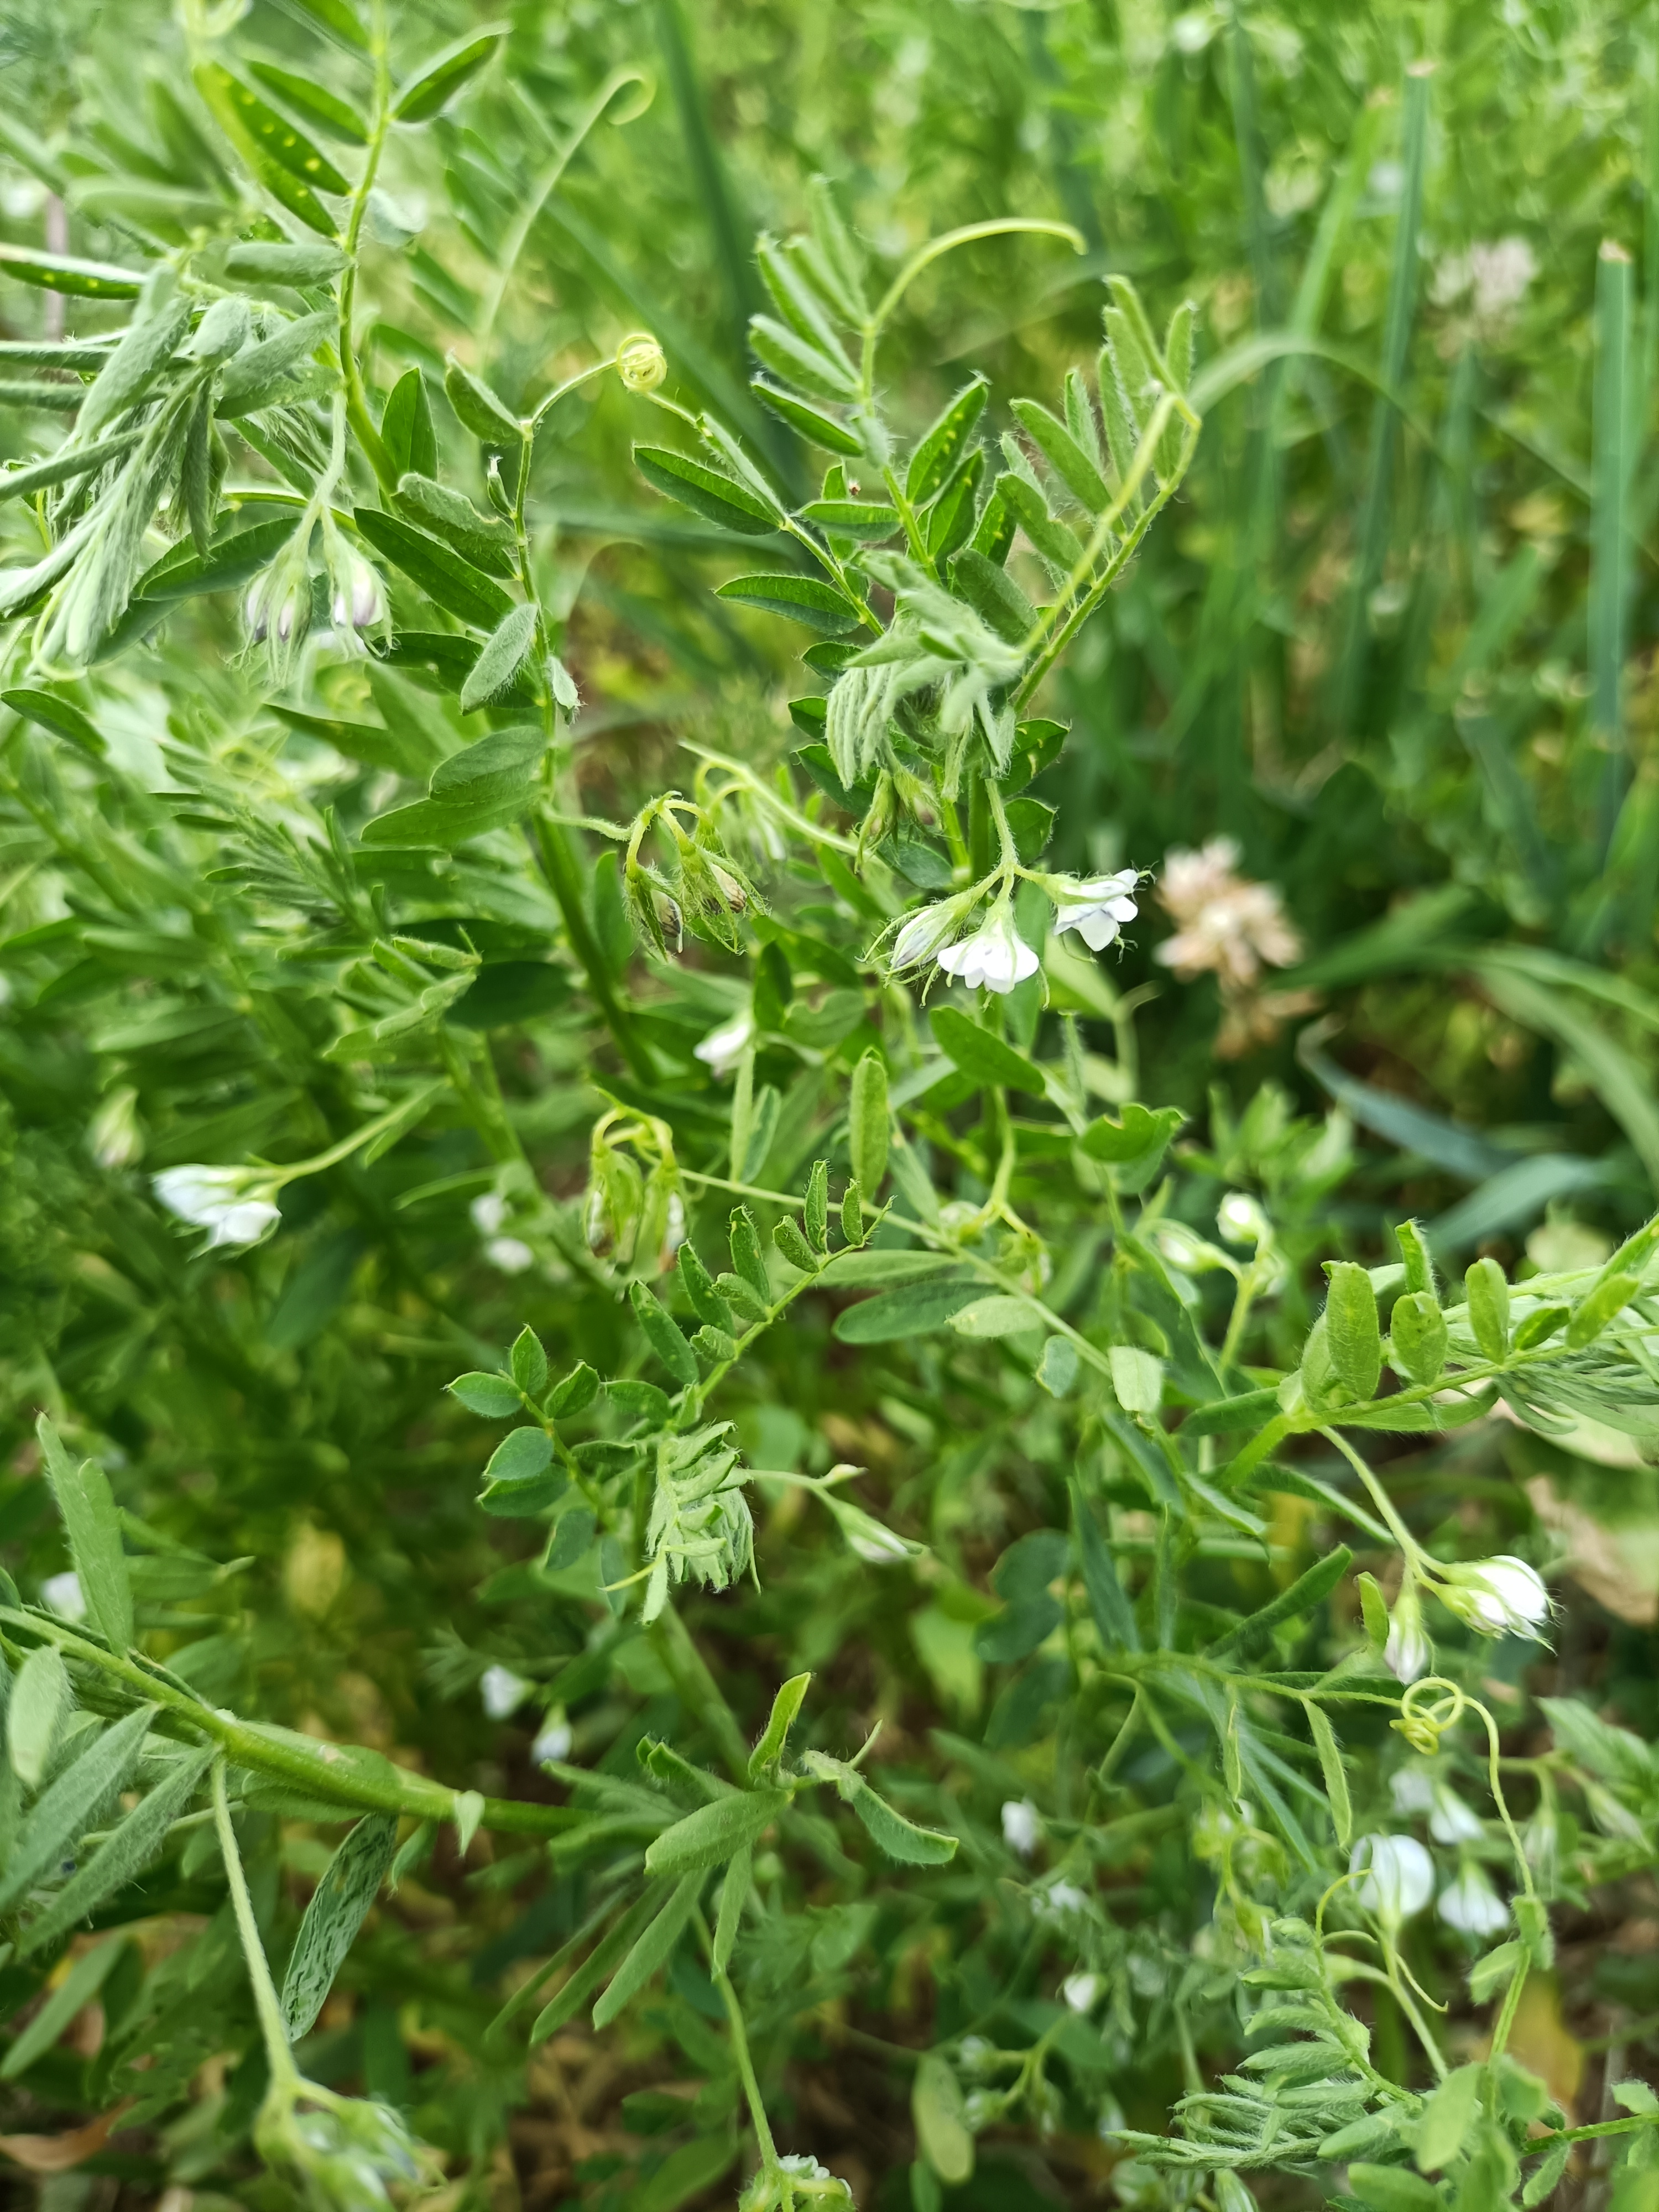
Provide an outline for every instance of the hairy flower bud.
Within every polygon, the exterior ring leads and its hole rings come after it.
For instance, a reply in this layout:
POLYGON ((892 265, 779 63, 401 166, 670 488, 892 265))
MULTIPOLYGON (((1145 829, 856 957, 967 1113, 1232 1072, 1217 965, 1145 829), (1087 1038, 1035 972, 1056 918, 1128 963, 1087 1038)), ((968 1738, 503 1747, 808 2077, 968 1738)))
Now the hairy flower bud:
POLYGON ((388 618, 388 605, 384 584, 376 568, 356 554, 348 554, 333 578, 334 586, 330 613, 336 629, 363 633, 380 629, 388 618))
POLYGON ((94 1113, 87 1132, 88 1146, 99 1165, 112 1171, 133 1165, 143 1155, 145 1142, 137 1118, 137 1093, 131 1086, 124 1086, 109 1094, 94 1113))

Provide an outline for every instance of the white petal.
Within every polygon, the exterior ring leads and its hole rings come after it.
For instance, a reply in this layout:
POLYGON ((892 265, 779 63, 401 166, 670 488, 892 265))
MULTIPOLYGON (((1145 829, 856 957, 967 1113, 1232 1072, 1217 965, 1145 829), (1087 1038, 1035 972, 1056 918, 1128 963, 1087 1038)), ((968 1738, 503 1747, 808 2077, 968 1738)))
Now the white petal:
POLYGON ((1429 1831, 1435 1840, 1444 1844, 1452 1845, 1480 1840, 1484 1835, 1484 1826, 1474 1811, 1443 1784, 1434 1790, 1429 1831))
POLYGON ((1404 1814, 1419 1814, 1432 1810, 1435 1800, 1435 1786, 1431 1778, 1417 1768, 1405 1768, 1396 1772, 1390 1779, 1390 1793, 1395 1809, 1404 1814))
POLYGON ((562 1762, 568 1759, 574 1745, 574 1734, 568 1721, 561 1716, 549 1720, 536 1737, 532 1747, 532 1759, 538 1764, 550 1760, 562 1762))
POLYGON ((46 1578, 40 1587, 40 1595, 46 1605, 61 1618, 73 1624, 83 1621, 87 1615, 87 1604, 78 1575, 72 1569, 46 1578))
POLYGON ((1087 945, 1096 952, 1103 951, 1119 935, 1119 922, 1111 918, 1109 911, 1097 908, 1089 910, 1080 917, 1079 923, 1079 933, 1087 945))
POLYGON ((212 1225, 209 1248, 251 1246, 261 1241, 280 1219, 279 1208, 265 1200, 248 1200, 224 1207, 212 1225))
POLYGON ((1017 1801, 1011 1800, 1004 1802, 1000 1812, 1005 1844, 1023 1856, 1029 1856, 1035 1851, 1040 1837, 1040 1823, 1036 1807, 1029 1800, 1017 1801))
POLYGON ((532 1685, 504 1665, 494 1664, 485 1669, 480 1681, 480 1694, 487 1716, 495 1720, 504 1719, 514 1711, 529 1692, 532 1685))

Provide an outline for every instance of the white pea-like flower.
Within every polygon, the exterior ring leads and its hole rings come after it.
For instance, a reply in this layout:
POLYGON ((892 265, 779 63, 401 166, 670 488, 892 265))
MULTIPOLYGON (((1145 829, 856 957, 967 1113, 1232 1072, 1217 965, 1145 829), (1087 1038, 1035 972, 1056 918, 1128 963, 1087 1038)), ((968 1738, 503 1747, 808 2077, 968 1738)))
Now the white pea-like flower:
POLYGON ((1041 1835, 1040 1818, 1035 1805, 1029 1800, 1009 1800, 1001 1804, 1000 1814, 1003 1838, 1006 1844, 1021 1856, 1029 1858, 1036 1851, 1041 1835))
POLYGON ((1437 1916, 1447 1924, 1466 1934, 1481 1937, 1495 1934, 1509 1925, 1510 1908, 1500 1899, 1484 1872, 1472 1865, 1466 1865, 1456 1879, 1442 1891, 1437 1905, 1437 1916))
POLYGON ((1532 1567, 1514 1555, 1501 1555, 1485 1561, 1443 1570, 1444 1583, 1439 1592, 1442 1600, 1456 1616, 1481 1634, 1497 1636, 1507 1633, 1531 1636, 1549 1617, 1552 1604, 1542 1580, 1532 1567))
POLYGON ((1055 1881, 1033 1893, 1033 1903, 1039 1914, 1046 1918, 1057 1919, 1086 1911, 1089 1901, 1085 1893, 1075 1885, 1062 1880, 1055 1881))
POLYGON ((529 1693, 532 1686, 531 1683, 504 1665, 492 1664, 484 1670, 479 1683, 480 1695, 486 1714, 491 1720, 504 1720, 512 1714, 529 1693))
POLYGON ((1136 918, 1139 908, 1133 896, 1139 879, 1139 871, 1127 867, 1105 878, 1085 880, 1049 878, 1045 885, 1055 902, 1054 933, 1075 930, 1093 951, 1103 951, 1118 938, 1124 925, 1136 918))
POLYGON ((503 1236, 490 1239, 484 1247, 484 1255, 491 1266, 505 1274, 514 1275, 525 1273, 534 1265, 535 1255, 532 1249, 520 1238, 503 1236))
POLYGON ((1390 1793, 1396 1811, 1405 1814, 1428 1814, 1431 1836, 1437 1842, 1451 1846, 1480 1840, 1486 1832, 1480 1818, 1444 1782, 1416 1766, 1399 1770, 1390 1780, 1390 1793))
POLYGON ((1061 1995, 1068 2008, 1077 2014, 1085 2014, 1091 2010, 1103 1987, 1102 1978, 1094 1972, 1084 1971, 1073 1973, 1064 1979, 1061 1985, 1061 1995))
POLYGON ((823 1500, 853 1553, 868 1564, 884 1565, 898 1564, 919 1556, 925 1547, 906 1539, 851 1501, 823 1492, 823 1500))
POLYGON ((88 1127, 88 1146, 97 1164, 106 1170, 115 1170, 134 1165, 143 1152, 144 1142, 137 1115, 137 1093, 127 1085, 111 1093, 99 1107, 88 1127))
POLYGON ((1395 1602, 1383 1651, 1384 1662, 1401 1683, 1409 1686, 1428 1672, 1432 1663, 1432 1649, 1422 1626, 1420 1604, 1414 1583, 1407 1577, 1395 1602))
POLYGON ((1429 1852, 1415 1838, 1378 1834, 1360 1838, 1352 1849, 1350 1870, 1362 1875, 1354 1889, 1355 1899, 1392 1928, 1424 1910, 1434 1894, 1434 1869, 1429 1852))
POLYGON ((469 1208, 470 1218, 481 1236, 490 1237, 501 1232, 507 1218, 507 1201, 501 1194, 490 1190, 473 1200, 469 1208))
POLYGON ((616 357, 617 370, 626 389, 639 393, 647 393, 659 386, 666 376, 666 357, 663 348, 654 337, 647 333, 632 333, 620 343, 616 357))
POLYGON ((155 1176, 152 1185, 161 1203, 182 1220, 209 1231, 206 1249, 252 1247, 263 1240, 280 1221, 280 1210, 272 1200, 270 1184, 245 1169, 192 1164, 165 1170, 155 1176))
POLYGON ((562 1707, 555 1707, 547 1716, 532 1746, 532 1760, 538 1765, 550 1761, 562 1763, 568 1760, 574 1746, 574 1731, 562 1707))
POLYGON ((981 927, 970 937, 937 951, 938 965, 970 988, 984 987, 999 994, 1006 994, 1037 971, 1038 957, 1019 936, 1010 908, 1005 902, 995 907, 981 927))
POLYGON ((78 1574, 70 1570, 46 1577, 40 1585, 40 1595, 46 1607, 61 1619, 76 1626, 86 1620, 88 1612, 87 1601, 78 1574))
POLYGON ((1217 1225, 1219 1234, 1229 1243, 1261 1244, 1271 1239, 1271 1225, 1260 1203, 1248 1194, 1235 1191, 1225 1194, 1217 1210, 1217 1225))
POLYGON ((708 1066, 717 1079, 730 1074, 750 1044, 756 1034, 752 1013, 747 1010, 708 1033, 693 1048, 694 1055, 708 1066))

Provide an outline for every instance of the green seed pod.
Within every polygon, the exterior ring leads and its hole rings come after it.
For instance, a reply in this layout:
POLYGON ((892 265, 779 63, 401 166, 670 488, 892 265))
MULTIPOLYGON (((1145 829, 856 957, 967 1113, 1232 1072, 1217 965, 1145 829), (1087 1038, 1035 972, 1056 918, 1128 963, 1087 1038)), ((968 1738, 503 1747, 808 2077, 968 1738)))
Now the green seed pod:
POLYGON ((1366 1402, 1376 1395, 1382 1364, 1381 1334, 1374 1291, 1366 1270, 1354 1262, 1338 1262, 1331 1267, 1326 1315, 1330 1361, 1334 1374, 1355 1401, 1366 1402))
POLYGON ((1475 1261, 1466 1272, 1465 1281, 1470 1325, 1482 1354, 1494 1363, 1505 1358, 1509 1350, 1509 1287, 1502 1268, 1490 1257, 1475 1261))
POLYGON ((821 1160, 815 1163, 811 1170, 804 1205, 804 1217, 808 1242, 817 1253, 822 1254, 828 1250, 828 1164, 821 1160))
POLYGON ((863 1210, 859 1182, 854 1181, 848 1184, 842 1201, 840 1215, 842 1237, 848 1245, 861 1243, 864 1232, 863 1210))
POLYGON ((795 1223, 787 1218, 778 1224, 773 1232, 775 1243, 785 1259, 793 1266, 806 1273, 816 1272, 820 1260, 795 1223))
POLYGON ((1316 1321, 1304 1346, 1299 1371, 1304 1399, 1310 1407, 1318 1409, 1340 1402, 1347 1396, 1345 1388, 1334 1370, 1329 1346, 1327 1316, 1322 1314, 1316 1321))
MULTIPOLYGON (((730 1218, 730 1245, 734 1268, 764 1304, 770 1304, 770 1287, 754 1220, 744 1206, 734 1208, 730 1218)), ((730 1296, 721 1283, 716 1282, 723 1295, 730 1296)))
POLYGON ((1408 1291, 1435 1295, 1436 1286, 1432 1259, 1419 1224, 1413 1218, 1396 1225, 1395 1234, 1405 1271, 1405 1285, 1408 1291))
POLYGON ((1395 1304, 1391 1318, 1389 1359, 1398 1373, 1413 1382, 1427 1385, 1437 1380, 1444 1368, 1448 1339, 1446 1323, 1431 1291, 1413 1291, 1402 1295, 1395 1304))
POLYGON ((1368 1638, 1379 1652, 1387 1644, 1390 1624, 1387 1604, 1380 1587, 1372 1575, 1364 1571, 1356 1577, 1360 1596, 1364 1622, 1368 1638))
POLYGON ((1567 1326, 1567 1343, 1570 1349, 1579 1349, 1593 1341, 1613 1320, 1640 1288, 1638 1276, 1622 1273, 1599 1280, 1574 1309, 1567 1326))

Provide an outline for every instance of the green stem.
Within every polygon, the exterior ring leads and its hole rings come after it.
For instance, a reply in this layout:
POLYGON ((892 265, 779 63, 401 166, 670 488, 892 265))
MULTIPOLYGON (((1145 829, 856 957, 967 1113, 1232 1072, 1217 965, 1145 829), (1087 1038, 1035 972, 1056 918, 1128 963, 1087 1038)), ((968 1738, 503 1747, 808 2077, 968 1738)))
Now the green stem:
POLYGON ((1389 1936, 1383 1947, 1387 1984, 1413 2028, 1429 2059, 1437 2082, 1445 2080, 1448 2070, 1445 2059, 1423 2019, 1412 1996, 1406 1988, 1399 1971, 1399 1965, 1393 1941, 1389 1936))
POLYGON ((497 263, 496 273, 478 329, 477 340, 480 349, 486 347, 524 247, 539 215, 562 179, 564 172, 618 92, 629 85, 646 85, 643 72, 629 67, 613 70, 585 110, 568 142, 538 179, 512 226, 497 263))
POLYGON ((398 471, 370 415, 356 353, 352 330, 357 269, 356 259, 364 219, 384 148, 390 121, 391 82, 387 57, 386 26, 383 0, 377 0, 373 10, 371 51, 374 66, 374 113, 362 174, 353 194, 343 246, 347 258, 340 285, 338 348, 349 421, 382 489, 395 490, 398 471))
POLYGON ((683 1700, 714 1738, 733 1778, 747 1787, 749 1743, 678 1612, 666 1607, 653 1626, 656 1639, 670 1672, 689 1693, 683 1700))
POLYGON ((893 504, 900 517, 913 557, 930 575, 935 573, 915 513, 891 465, 884 465, 882 472, 884 483, 893 504))
POLYGON ((1635 2114, 1621 2119, 1555 2130, 1528 2139, 1523 2153, 1528 2156, 1563 2141, 1575 2142, 1632 2132, 1646 2126, 1659 2124, 1659 2112, 1635 2114))
POLYGON ((1032 698, 1049 669, 1055 664, 1133 556, 1159 513, 1173 496, 1185 474, 1196 445, 1200 422, 1185 403, 1167 393, 1154 412, 1117 501, 1102 516, 1066 586, 1050 607, 1043 610, 1026 645, 1028 652, 1040 645, 1053 623, 1090 574, 1111 529, 1125 513, 1149 466, 1162 430, 1178 411, 1186 426, 1177 464, 1153 501, 1147 505, 1082 599, 1076 601, 1059 629, 1052 634, 1021 683, 1013 702, 1016 712, 1032 698))
POLYGON ((1494 2026, 1486 2069, 1489 2094, 1495 2088, 1498 2066, 1505 2049, 1518 2008, 1521 1994, 1528 1977, 1529 1960, 1524 1954, 1508 1986, 1498 2021, 1494 2026))
POLYGON ((1043 219, 996 218, 953 229, 927 241, 907 260, 863 326, 861 338, 860 398, 866 406, 873 401, 876 346, 881 331, 912 282, 933 262, 962 245, 996 236, 1014 234, 1029 234, 1060 238, 1079 253, 1086 252, 1086 241, 1073 226, 1043 219))
POLYGON ((537 848, 543 871, 559 908, 568 939, 583 969, 590 994, 632 1073, 642 1083, 653 1082, 656 1072, 649 1054, 614 992, 596 939, 590 927, 583 902, 580 877, 574 851, 563 830, 544 808, 533 817, 537 848))
MULTIPOLYGON (((406 1814, 420 1820, 453 1820, 459 1791, 408 1771, 373 1753, 347 1753, 319 1742, 313 1751, 291 1748, 281 1735, 238 1722, 234 1717, 210 1707, 135 1657, 115 1654, 54 1619, 0 1606, 0 1623, 52 1644, 78 1662, 94 1668, 139 1699, 159 1705, 199 1735, 218 1744, 227 1761, 284 1783, 307 1796, 332 1800, 350 1809, 406 1814)), ((558 1808, 487 1797, 480 1825, 495 1832, 552 1835, 563 1825, 558 1808)))
POLYGON ((1000 790, 994 780, 987 776, 981 781, 989 811, 1000 840, 1001 867, 1006 872, 1020 873, 1018 850, 1007 818, 1000 790))
POLYGON ((1360 1456, 1336 1430, 1322 1427, 1318 1432, 1346 1457, 1357 1472, 1390 1531, 1409 1562, 1417 1567, 1422 1558, 1419 1547, 1401 1522, 1382 1487, 1360 1456))
POLYGON ((231 1820, 225 1784, 225 1761, 216 1758, 211 1769, 211 1790, 215 1823, 249 1978, 266 2050, 272 2083, 297 2085, 300 2079, 293 2057, 281 2007, 258 1931, 231 1820))
MULTIPOLYGON (((280 1170, 280 1188, 292 1181, 320 1172, 340 1163, 386 1130, 408 1112, 410 1103, 407 1098, 327 1149, 301 1162, 283 1166, 280 1170)), ((445 1085, 436 1081, 427 1087, 423 1097, 430 1101, 445 1085)))
POLYGON ((741 2008, 735 1991, 725 1968, 713 1967, 712 1978, 725 2008, 736 2063, 763 2164, 769 2173, 776 2174, 779 2169, 778 2155, 752 2062, 741 2008))

